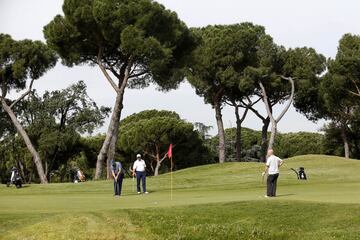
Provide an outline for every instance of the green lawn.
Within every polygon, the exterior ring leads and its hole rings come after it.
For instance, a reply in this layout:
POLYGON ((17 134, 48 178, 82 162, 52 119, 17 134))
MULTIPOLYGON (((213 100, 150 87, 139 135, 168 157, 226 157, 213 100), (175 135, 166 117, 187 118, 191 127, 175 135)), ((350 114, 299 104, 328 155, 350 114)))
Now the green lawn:
POLYGON ((278 198, 265 200, 261 173, 264 165, 256 163, 232 163, 209 165, 182 170, 173 174, 174 189, 172 201, 170 197, 170 175, 166 174, 155 178, 148 178, 149 195, 137 195, 134 191, 132 179, 125 179, 123 197, 117 198, 112 197, 112 182, 108 181, 89 182, 78 184, 70 184, 28 185, 21 189, 0 187, 0 239, 214 239, 360 239, 360 161, 326 156, 309 155, 287 159, 282 169, 279 181, 278 198), (309 181, 298 181, 290 168, 305 166, 309 181))

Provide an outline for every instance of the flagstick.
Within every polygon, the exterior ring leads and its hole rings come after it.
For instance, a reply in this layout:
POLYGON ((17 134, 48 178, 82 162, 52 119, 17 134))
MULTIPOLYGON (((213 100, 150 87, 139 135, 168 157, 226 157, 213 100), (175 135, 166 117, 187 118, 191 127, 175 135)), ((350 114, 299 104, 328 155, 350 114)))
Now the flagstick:
POLYGON ((134 181, 134 175, 133 173, 132 180, 132 192, 135 192, 134 181))
POLYGON ((173 179, 172 174, 173 162, 172 155, 171 157, 171 171, 170 176, 171 174, 171 200, 173 200, 173 179))

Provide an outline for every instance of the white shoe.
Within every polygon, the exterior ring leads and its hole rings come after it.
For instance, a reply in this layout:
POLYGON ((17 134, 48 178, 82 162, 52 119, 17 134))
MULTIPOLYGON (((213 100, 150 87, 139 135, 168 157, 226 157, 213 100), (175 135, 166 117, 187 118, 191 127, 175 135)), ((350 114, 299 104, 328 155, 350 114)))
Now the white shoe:
POLYGON ((147 192, 143 192, 146 194, 150 193, 146 191, 147 192))
POLYGON ((266 195, 263 197, 268 198, 270 197, 266 195))
POLYGON ((137 192, 137 194, 141 194, 141 192, 137 192))

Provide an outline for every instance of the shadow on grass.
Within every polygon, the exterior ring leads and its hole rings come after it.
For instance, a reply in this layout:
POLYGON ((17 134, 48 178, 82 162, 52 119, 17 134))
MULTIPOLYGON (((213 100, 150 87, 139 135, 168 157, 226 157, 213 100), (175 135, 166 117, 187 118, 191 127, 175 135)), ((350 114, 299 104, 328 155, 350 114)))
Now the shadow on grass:
POLYGON ((280 194, 275 197, 280 197, 293 196, 297 194, 288 193, 290 194, 280 194))
POLYGON ((146 194, 142 192, 140 194, 136 192, 132 192, 125 194, 120 195, 122 196, 136 196, 134 195, 138 196, 149 195, 154 193, 158 191, 150 191, 146 194))
POLYGON ((28 185, 22 185, 22 187, 20 188, 16 188, 16 186, 12 185, 8 186, 5 184, 6 187, 10 189, 12 188, 15 189, 27 188, 31 186, 28 185))

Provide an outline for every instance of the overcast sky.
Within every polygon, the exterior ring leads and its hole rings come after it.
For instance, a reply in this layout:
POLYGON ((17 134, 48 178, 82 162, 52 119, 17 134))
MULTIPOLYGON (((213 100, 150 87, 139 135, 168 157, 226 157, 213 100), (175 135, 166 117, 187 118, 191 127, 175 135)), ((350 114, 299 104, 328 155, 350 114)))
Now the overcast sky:
MULTIPOLYGON (((360 34, 360 1, 352 0, 343 1, 337 0, 271 0, 253 0, 249 1, 241 0, 158 0, 167 8, 177 12, 179 17, 190 27, 198 27, 213 24, 230 24, 248 21, 265 26, 266 30, 274 39, 276 43, 289 47, 298 47, 305 46, 312 47, 327 57, 335 57, 338 41, 344 33, 360 34)), ((192 122, 201 122, 214 127, 212 134, 216 133, 216 125, 214 112, 210 105, 205 105, 202 98, 198 97, 189 84, 183 83, 179 89, 166 93, 157 92, 153 86, 143 90, 126 90, 122 117, 147 109, 163 109, 176 111, 185 119, 192 122)), ((25 39, 44 40, 42 31, 43 27, 57 14, 62 14, 62 0, 0 0, 0 32, 9 34, 15 39, 25 39)), ((56 67, 51 70, 35 83, 35 88, 41 93, 47 90, 62 89, 79 80, 85 80, 88 87, 88 94, 100 105, 113 106, 115 95, 112 89, 98 69, 85 66, 70 68, 65 67, 58 63, 56 67)), ((318 131, 325 122, 314 123, 307 120, 292 107, 279 124, 278 128, 281 132, 318 131)), ((234 127, 235 123, 233 110, 227 106, 223 112, 224 127, 234 127)), ((245 121, 244 126, 256 129, 261 129, 261 121, 251 113, 245 121)), ((263 103, 258 103, 257 108, 264 113, 263 103)), ((103 132, 106 130, 106 125, 98 131, 103 132)), ((275 110, 275 114, 281 110, 281 106, 275 110)))

